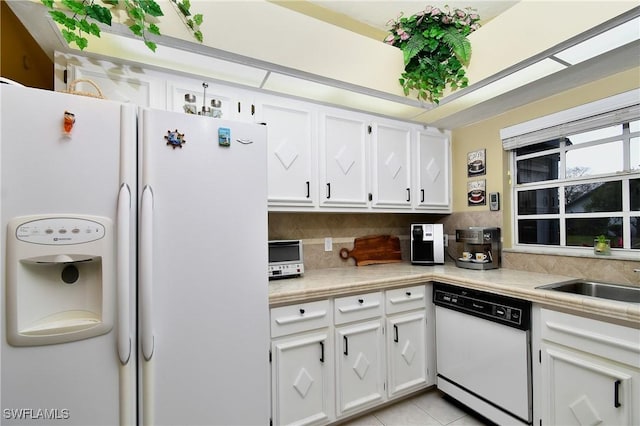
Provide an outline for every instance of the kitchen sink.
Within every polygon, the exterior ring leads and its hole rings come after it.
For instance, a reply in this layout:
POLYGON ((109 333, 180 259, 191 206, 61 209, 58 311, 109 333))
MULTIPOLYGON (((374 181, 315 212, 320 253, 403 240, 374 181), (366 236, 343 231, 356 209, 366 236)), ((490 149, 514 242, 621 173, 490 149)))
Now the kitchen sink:
POLYGON ((586 296, 635 303, 640 303, 640 287, 635 287, 599 282, 578 279, 569 281, 551 284, 537 287, 539 289, 558 291, 586 296))

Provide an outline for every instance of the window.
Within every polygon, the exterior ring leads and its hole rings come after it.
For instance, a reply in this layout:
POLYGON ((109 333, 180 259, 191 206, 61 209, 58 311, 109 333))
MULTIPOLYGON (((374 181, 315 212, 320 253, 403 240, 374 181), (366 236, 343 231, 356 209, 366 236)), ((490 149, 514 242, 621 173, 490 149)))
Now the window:
POLYGON ((503 141, 506 150, 509 145, 512 157, 512 177, 514 212, 514 244, 523 247, 530 246, 592 250, 595 236, 603 234, 611 241, 611 247, 621 252, 640 253, 640 114, 636 105, 631 114, 617 120, 611 119, 608 123, 588 117, 581 126, 574 121, 567 123, 556 123, 554 128, 544 128, 539 132, 547 139, 535 141, 535 132, 529 132, 523 136, 529 139, 524 143, 516 138, 503 141))

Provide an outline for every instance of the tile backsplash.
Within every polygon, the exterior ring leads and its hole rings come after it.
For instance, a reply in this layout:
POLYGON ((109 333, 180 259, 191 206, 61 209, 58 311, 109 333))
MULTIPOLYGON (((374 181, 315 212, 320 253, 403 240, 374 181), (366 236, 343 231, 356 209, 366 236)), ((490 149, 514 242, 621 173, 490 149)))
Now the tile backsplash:
POLYGON ((402 214, 370 213, 280 213, 270 212, 269 217, 269 239, 302 239, 303 243, 305 269, 331 268, 355 265, 355 261, 351 258, 347 260, 340 259, 339 253, 342 248, 353 249, 354 238, 372 235, 388 235, 399 236, 403 260, 409 261, 410 257, 409 237, 410 225, 414 223, 440 223, 447 215, 414 214, 412 213, 402 214), (324 240, 327 236, 333 239, 333 249, 329 252, 324 252, 324 240))
POLYGON ((353 249, 354 238, 372 235, 390 235, 399 236, 403 261, 410 261, 410 224, 415 223, 444 223, 445 234, 454 235, 457 228, 473 226, 500 226, 502 219, 501 212, 487 212, 457 213, 449 215, 419 214, 409 213, 405 214, 367 213, 269 213, 269 239, 302 239, 303 243, 306 270, 350 266, 355 264, 354 259, 342 260, 339 255, 341 248, 353 249), (324 240, 327 236, 333 239, 333 250, 329 252, 324 251, 324 240))
MULTIPOLYGON (((354 259, 342 260, 339 255, 341 248, 352 249, 354 238, 370 235, 394 235, 400 238, 402 258, 405 262, 410 260, 410 224, 415 223, 444 223, 445 234, 454 235, 456 229, 474 226, 501 227, 503 219, 502 211, 456 212, 449 215, 415 214, 357 213, 269 213, 269 239, 303 239, 306 270, 351 266, 355 264, 354 259), (325 237, 331 237, 333 242, 332 251, 325 252, 324 241, 325 237)), ((512 269, 546 273, 635 285, 640 285, 640 274, 633 271, 640 268, 640 261, 595 258, 521 253, 507 250, 502 255, 502 267, 512 269)), ((460 245, 450 240, 449 254, 456 256, 460 245)))
POLYGON ((505 251, 502 257, 502 266, 505 268, 544 273, 555 274, 614 283, 640 286, 640 273, 633 271, 640 268, 640 261, 605 258, 570 256, 536 254, 505 251))

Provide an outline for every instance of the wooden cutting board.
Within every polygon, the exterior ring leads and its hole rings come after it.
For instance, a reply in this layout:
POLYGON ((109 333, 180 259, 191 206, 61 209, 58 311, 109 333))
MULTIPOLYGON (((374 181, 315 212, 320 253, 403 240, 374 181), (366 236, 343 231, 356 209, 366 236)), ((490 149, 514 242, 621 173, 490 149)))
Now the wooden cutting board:
POLYGON ((384 235, 376 235, 372 236, 360 237, 354 240, 354 247, 352 251, 345 248, 340 250, 340 257, 344 259, 351 257, 355 259, 357 266, 361 266, 375 264, 391 263, 402 262, 401 255, 400 242, 398 236, 384 235))

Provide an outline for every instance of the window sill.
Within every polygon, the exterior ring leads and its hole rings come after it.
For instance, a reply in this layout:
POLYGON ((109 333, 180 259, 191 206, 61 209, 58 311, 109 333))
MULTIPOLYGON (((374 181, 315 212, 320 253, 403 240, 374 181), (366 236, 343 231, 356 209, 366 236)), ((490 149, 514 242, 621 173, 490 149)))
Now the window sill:
POLYGON ((563 256, 598 259, 605 260, 623 260, 640 261, 640 250, 611 249, 611 255, 595 255, 592 248, 551 247, 533 246, 526 246, 518 246, 511 248, 507 248, 503 249, 503 252, 546 255, 563 256))

